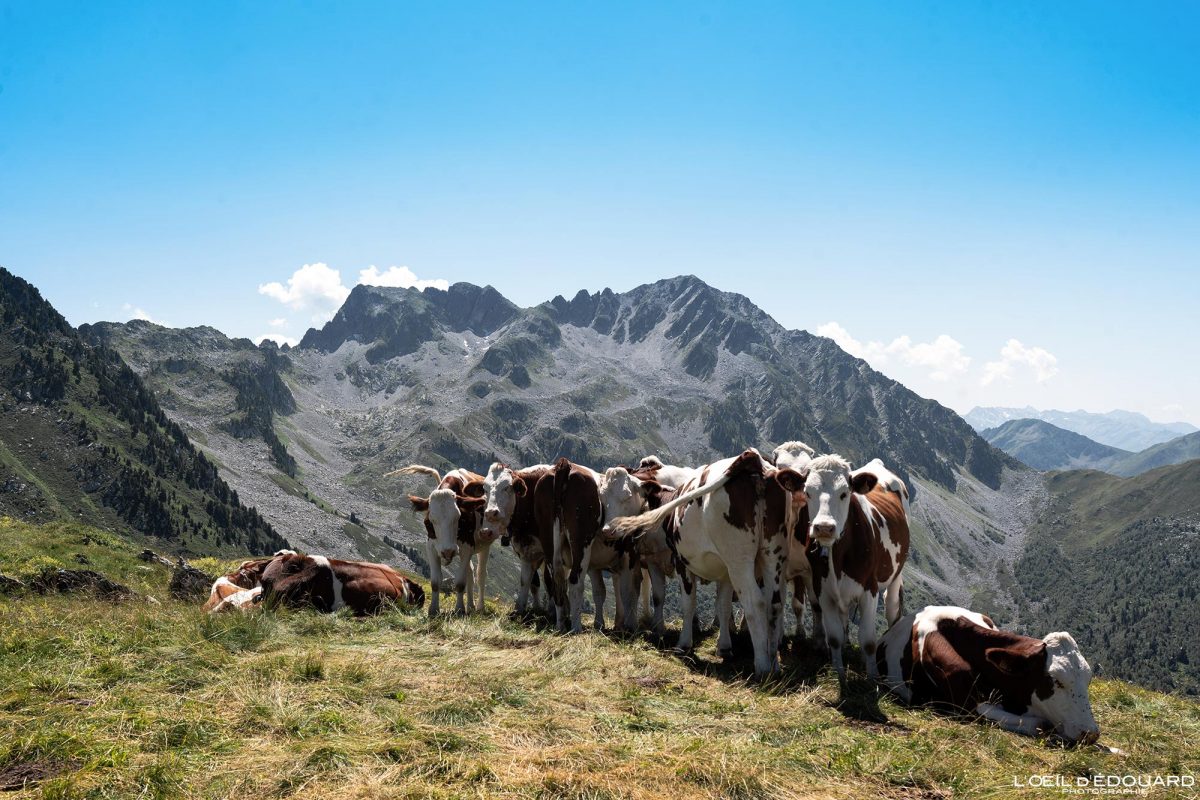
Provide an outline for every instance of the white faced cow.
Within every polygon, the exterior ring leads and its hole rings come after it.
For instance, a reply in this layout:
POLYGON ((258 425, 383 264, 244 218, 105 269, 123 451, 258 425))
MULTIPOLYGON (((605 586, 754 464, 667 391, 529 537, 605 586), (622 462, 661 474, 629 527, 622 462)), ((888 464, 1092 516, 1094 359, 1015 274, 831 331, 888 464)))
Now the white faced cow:
MULTIPOLYGON (((617 624, 632 632, 637 626, 637 594, 635 584, 640 582, 651 589, 655 634, 662 635, 666 576, 674 572, 670 549, 662 541, 658 547, 653 546, 653 537, 644 537, 632 543, 626 540, 612 542, 598 536, 592 543, 593 552, 590 562, 594 605, 601 614, 605 597, 601 569, 606 568, 613 572, 617 586, 617 624), (649 581, 639 581, 643 567, 648 571, 649 581)), ((604 521, 638 515, 661 505, 662 498, 675 492, 652 480, 638 478, 623 466, 607 469, 601 478, 599 490, 604 521)))
POLYGON ((899 619, 884 636, 877 655, 883 684, 907 703, 940 705, 977 714, 1013 732, 1029 735, 1053 733, 1068 741, 1089 744, 1097 740, 1100 732, 1087 697, 1092 671, 1069 632, 1055 632, 1040 640, 997 629, 989 617, 963 608, 932 606, 899 619))
POLYGON ((886 592, 885 611, 890 625, 901 615, 902 571, 908 552, 907 493, 903 483, 888 471, 883 481, 874 473, 863 470, 852 474, 850 464, 838 455, 825 455, 810 460, 803 487, 809 521, 808 550, 815 615, 819 616, 834 666, 843 685, 846 678, 842 649, 851 606, 857 602, 860 612, 859 641, 864 653, 868 674, 875 678, 876 613, 879 596, 886 592))
POLYGON ((438 615, 443 565, 449 567, 455 556, 460 557, 459 570, 455 580, 456 600, 456 614, 476 609, 475 599, 476 583, 472 574, 472 557, 478 553, 478 610, 483 612, 487 562, 492 538, 476 537, 485 501, 482 497, 483 477, 462 469, 451 470, 443 478, 435 468, 419 465, 411 465, 388 474, 429 474, 437 480, 437 488, 426 498, 414 495, 408 497, 413 509, 424 516, 432 595, 429 611, 430 616, 438 615), (464 607, 464 588, 467 593, 467 602, 464 607))
MULTIPOLYGON (((483 482, 483 496, 486 501, 481 526, 493 540, 499 536, 503 544, 511 546, 521 563, 520 585, 515 606, 518 614, 526 614, 531 593, 534 605, 538 605, 536 571, 546 566, 547 554, 553 554, 553 531, 542 531, 535 516, 534 491, 540 479, 551 472, 550 465, 543 464, 518 470, 497 461, 491 465, 483 482)), ((551 580, 549 569, 544 569, 548 594, 551 580)))
MULTIPOLYGON (((681 566, 702 579, 729 583, 743 604, 754 647, 755 674, 762 676, 777 671, 782 617, 781 587, 785 555, 787 506, 803 483, 801 475, 790 469, 778 470, 764 460, 756 450, 751 449, 734 458, 723 459, 702 469, 700 475, 680 488, 678 496, 654 510, 635 517, 613 520, 606 529, 612 537, 664 536, 681 566)), ((679 647, 691 647, 694 599, 686 609, 679 647)))

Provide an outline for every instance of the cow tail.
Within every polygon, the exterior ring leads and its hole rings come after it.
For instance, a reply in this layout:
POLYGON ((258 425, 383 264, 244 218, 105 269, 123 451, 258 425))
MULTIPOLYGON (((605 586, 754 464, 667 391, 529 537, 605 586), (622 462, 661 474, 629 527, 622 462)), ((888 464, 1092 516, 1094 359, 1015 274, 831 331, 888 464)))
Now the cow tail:
POLYGON ((436 483, 440 484, 442 480, 441 474, 434 468, 422 465, 413 464, 384 474, 384 477, 391 477, 401 475, 425 474, 433 477, 436 483))
POLYGON ((715 492, 728 482, 731 476, 727 471, 708 484, 679 495, 673 500, 662 505, 658 508, 639 515, 614 519, 604 529, 605 538, 610 541, 634 537, 655 529, 665 522, 675 509, 715 492))
POLYGON ((563 524, 562 514, 571 468, 571 463, 567 458, 561 457, 555 463, 553 470, 553 498, 555 513, 555 519, 559 522, 560 528, 563 524))

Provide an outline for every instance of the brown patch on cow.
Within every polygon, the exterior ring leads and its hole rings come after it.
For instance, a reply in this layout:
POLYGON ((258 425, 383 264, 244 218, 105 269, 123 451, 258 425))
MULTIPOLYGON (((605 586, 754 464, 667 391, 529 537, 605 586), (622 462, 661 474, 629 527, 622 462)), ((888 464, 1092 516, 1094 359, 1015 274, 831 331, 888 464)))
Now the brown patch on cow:
POLYGON ((760 499, 764 497, 765 490, 761 458, 756 451, 747 450, 735 459, 725 471, 729 478, 723 488, 729 498, 729 509, 724 516, 726 520, 731 526, 750 532, 755 531, 757 512, 760 499))
MULTIPOLYGON (((1027 714, 1034 691, 1047 697, 1053 686, 1046 669, 1046 648, 1042 641, 1010 632, 983 627, 964 617, 940 620, 937 630, 925 636, 923 657, 912 670, 912 684, 915 702, 949 705, 957 709, 971 711, 981 702, 998 702, 1006 711, 1016 714, 1027 714)), ((915 624, 910 657, 916 657, 918 643, 915 624)))
POLYGON ((909 533, 907 521, 899 494, 877 485, 865 496, 871 508, 869 517, 865 514, 859 501, 852 499, 842 535, 832 547, 831 559, 835 574, 848 576, 864 587, 866 591, 876 594, 901 570, 906 562, 909 548, 909 533), (889 538, 899 546, 895 563, 882 540, 883 528, 886 521, 889 538))

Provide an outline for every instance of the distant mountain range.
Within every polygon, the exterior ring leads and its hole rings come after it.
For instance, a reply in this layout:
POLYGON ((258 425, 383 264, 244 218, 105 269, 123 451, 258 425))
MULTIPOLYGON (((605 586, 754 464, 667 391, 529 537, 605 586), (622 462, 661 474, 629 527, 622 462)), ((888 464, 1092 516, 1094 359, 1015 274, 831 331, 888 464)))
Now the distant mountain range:
POLYGON ((1132 476, 1158 467, 1181 463, 1200 457, 1200 432, 1184 435, 1134 453, 1098 443, 1084 436, 1037 419, 1016 419, 980 433, 988 442, 1038 470, 1094 469, 1121 476, 1132 476))
POLYGON ((1080 410, 1071 412, 1054 410, 1040 411, 1034 408, 976 407, 963 418, 978 431, 995 428, 1010 420, 1023 419, 1035 419, 1050 423, 1065 430, 1085 436, 1097 443, 1132 452, 1137 452, 1180 436, 1196 432, 1200 429, 1186 422, 1156 423, 1139 413, 1120 410, 1103 413, 1093 413, 1080 410))

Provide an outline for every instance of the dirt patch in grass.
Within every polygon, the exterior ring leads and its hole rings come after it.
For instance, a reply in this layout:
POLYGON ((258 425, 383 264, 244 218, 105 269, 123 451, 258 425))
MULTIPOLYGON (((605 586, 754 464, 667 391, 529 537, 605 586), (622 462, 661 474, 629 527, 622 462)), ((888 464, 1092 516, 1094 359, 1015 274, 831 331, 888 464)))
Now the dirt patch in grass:
POLYGON ((75 768, 75 765, 48 760, 34 760, 32 761, 19 761, 0 768, 0 791, 17 791, 28 788, 75 768))

